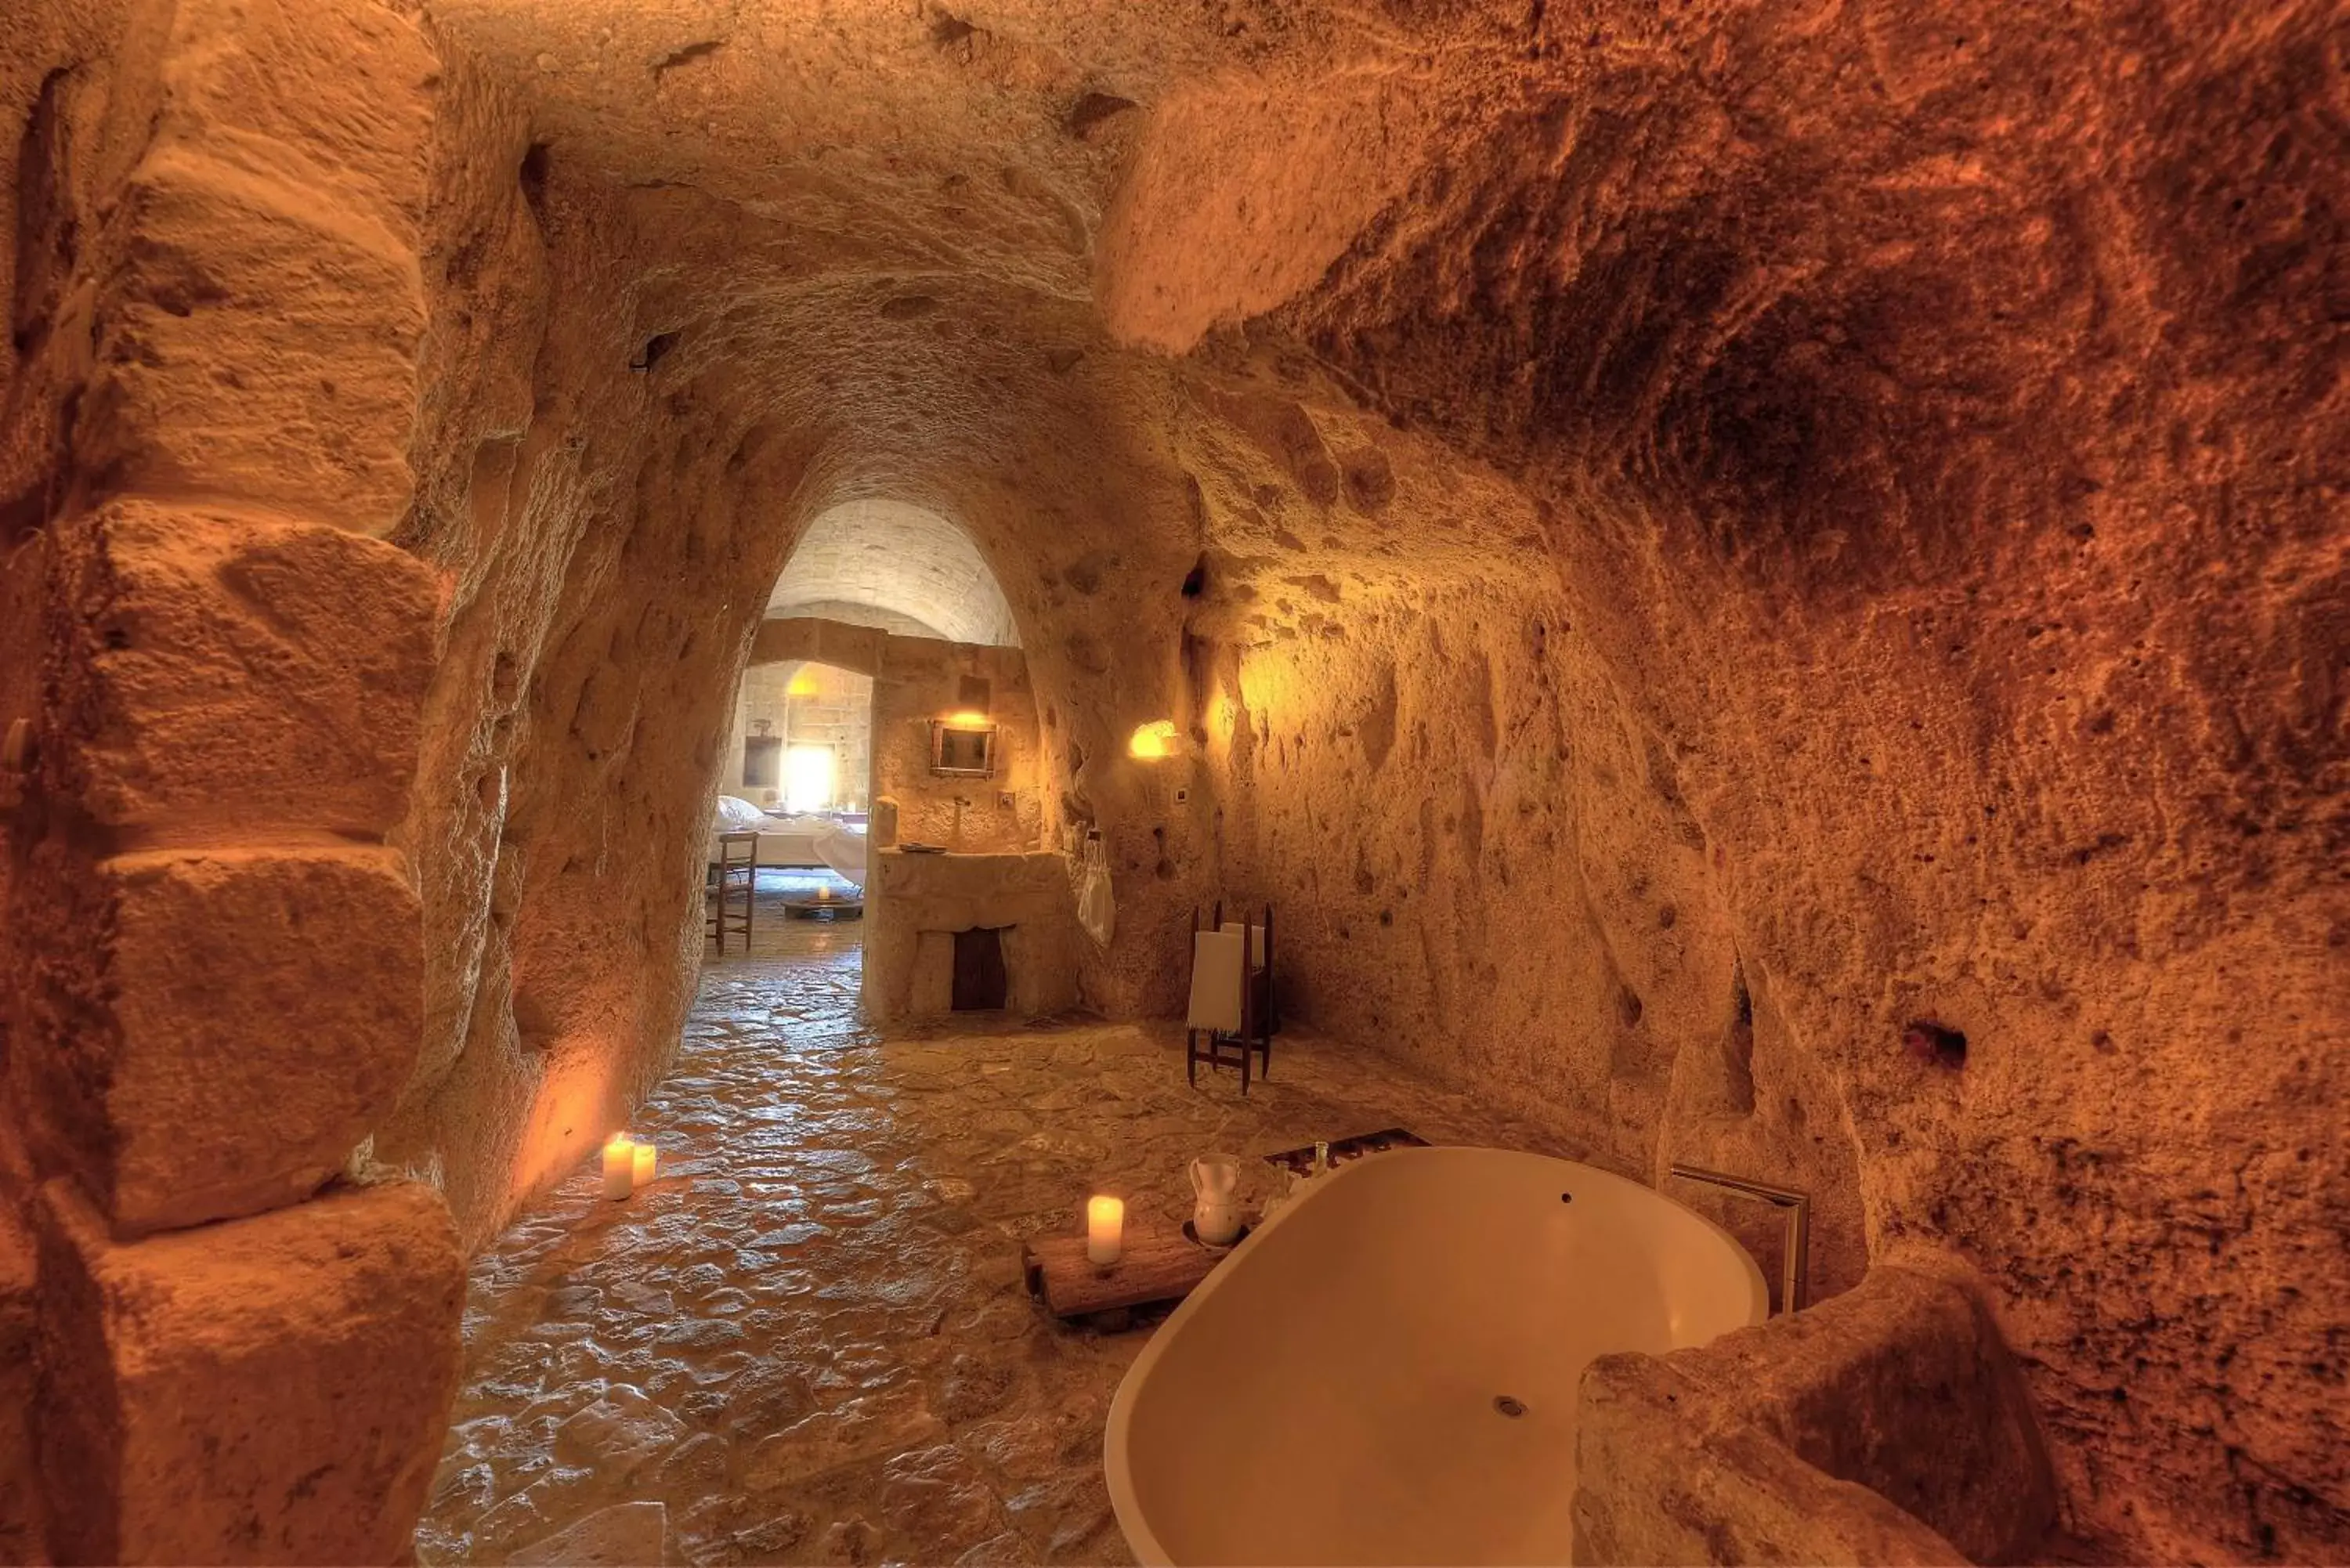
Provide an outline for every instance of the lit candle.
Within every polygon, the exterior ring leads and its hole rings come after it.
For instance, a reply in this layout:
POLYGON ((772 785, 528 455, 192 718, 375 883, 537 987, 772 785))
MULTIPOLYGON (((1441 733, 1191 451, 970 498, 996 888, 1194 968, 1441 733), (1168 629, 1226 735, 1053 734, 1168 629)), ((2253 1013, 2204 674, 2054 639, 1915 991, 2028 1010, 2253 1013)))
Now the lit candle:
POLYGON ((626 1133, 616 1133, 602 1149, 603 1193, 608 1199, 624 1199, 630 1194, 635 1179, 635 1147, 631 1138, 626 1133))
POLYGON ((1097 1266, 1116 1263, 1121 1255, 1124 1205, 1119 1198, 1109 1196, 1094 1196, 1087 1202, 1087 1259, 1097 1266))
POLYGON ((655 1179, 657 1161, 657 1147, 649 1142, 634 1143, 632 1178, 633 1185, 639 1188, 649 1185, 655 1179))
POLYGON ((816 898, 820 901, 829 901, 832 897, 831 890, 828 884, 820 884, 816 891, 816 898))

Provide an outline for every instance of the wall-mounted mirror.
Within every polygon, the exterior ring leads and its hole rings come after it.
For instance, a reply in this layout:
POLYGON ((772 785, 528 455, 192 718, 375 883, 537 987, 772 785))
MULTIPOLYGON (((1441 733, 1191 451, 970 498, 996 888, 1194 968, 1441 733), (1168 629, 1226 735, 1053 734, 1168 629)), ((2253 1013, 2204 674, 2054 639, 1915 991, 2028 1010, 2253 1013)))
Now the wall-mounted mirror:
POLYGON ((963 725, 935 719, 931 722, 931 772, 938 775, 983 777, 993 776, 996 757, 997 728, 994 724, 963 725))

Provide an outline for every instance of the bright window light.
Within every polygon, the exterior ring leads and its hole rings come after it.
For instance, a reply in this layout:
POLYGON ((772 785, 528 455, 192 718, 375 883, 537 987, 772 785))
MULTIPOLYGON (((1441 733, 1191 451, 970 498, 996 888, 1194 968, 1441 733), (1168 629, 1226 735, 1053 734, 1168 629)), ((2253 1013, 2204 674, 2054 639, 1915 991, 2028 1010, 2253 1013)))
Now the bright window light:
POLYGON ((785 808, 792 813, 823 811, 834 805, 837 783, 837 756, 834 748, 826 745, 795 744, 788 749, 785 766, 785 808))

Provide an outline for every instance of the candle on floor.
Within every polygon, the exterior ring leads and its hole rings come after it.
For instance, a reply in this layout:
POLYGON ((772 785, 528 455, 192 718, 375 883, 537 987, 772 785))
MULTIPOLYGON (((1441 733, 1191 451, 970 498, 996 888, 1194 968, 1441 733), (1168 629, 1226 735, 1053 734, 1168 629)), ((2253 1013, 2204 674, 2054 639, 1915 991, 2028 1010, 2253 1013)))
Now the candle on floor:
POLYGON ((602 1148, 603 1195, 608 1199, 624 1199, 629 1195, 635 1181, 635 1144, 626 1133, 616 1133, 602 1148))
POLYGON ((1122 1199, 1110 1196, 1095 1196, 1089 1199, 1087 1208, 1088 1261, 1097 1265, 1108 1265, 1116 1262, 1121 1255, 1124 1207, 1122 1199))
POLYGON ((633 1144, 633 1186, 640 1188, 647 1186, 655 1179, 657 1162, 657 1147, 642 1141, 633 1144))

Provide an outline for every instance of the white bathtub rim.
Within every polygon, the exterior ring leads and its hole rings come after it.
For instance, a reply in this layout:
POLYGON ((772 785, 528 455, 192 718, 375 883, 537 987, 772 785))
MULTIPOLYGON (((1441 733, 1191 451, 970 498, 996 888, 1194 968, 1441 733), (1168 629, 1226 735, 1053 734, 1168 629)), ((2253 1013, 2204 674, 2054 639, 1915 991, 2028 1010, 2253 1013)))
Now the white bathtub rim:
MULTIPOLYGON (((1674 1206, 1721 1240, 1744 1268, 1752 1292, 1749 1324, 1762 1323, 1768 1312, 1769 1288, 1758 1263, 1736 1238, 1711 1220, 1657 1189, 1596 1167, 1555 1156, 1477 1145, 1431 1145, 1387 1150, 1356 1158, 1307 1183, 1300 1193, 1255 1227, 1234 1249, 1235 1257, 1338 1182, 1347 1180, 1375 1160, 1497 1155, 1540 1160, 1575 1173, 1568 1184, 1590 1176, 1638 1189, 1644 1195, 1674 1206)), ((1137 1563, 1148 1568, 1172 1568, 1173 1559, 1145 1523, 1128 1466, 1128 1447, 1133 1395, 1186 1319, 1201 1308, 1215 1277, 1214 1273, 1184 1298, 1157 1328, 1121 1379, 1114 1395, 1105 1429, 1104 1458, 1106 1483, 1118 1523, 1137 1563)))

